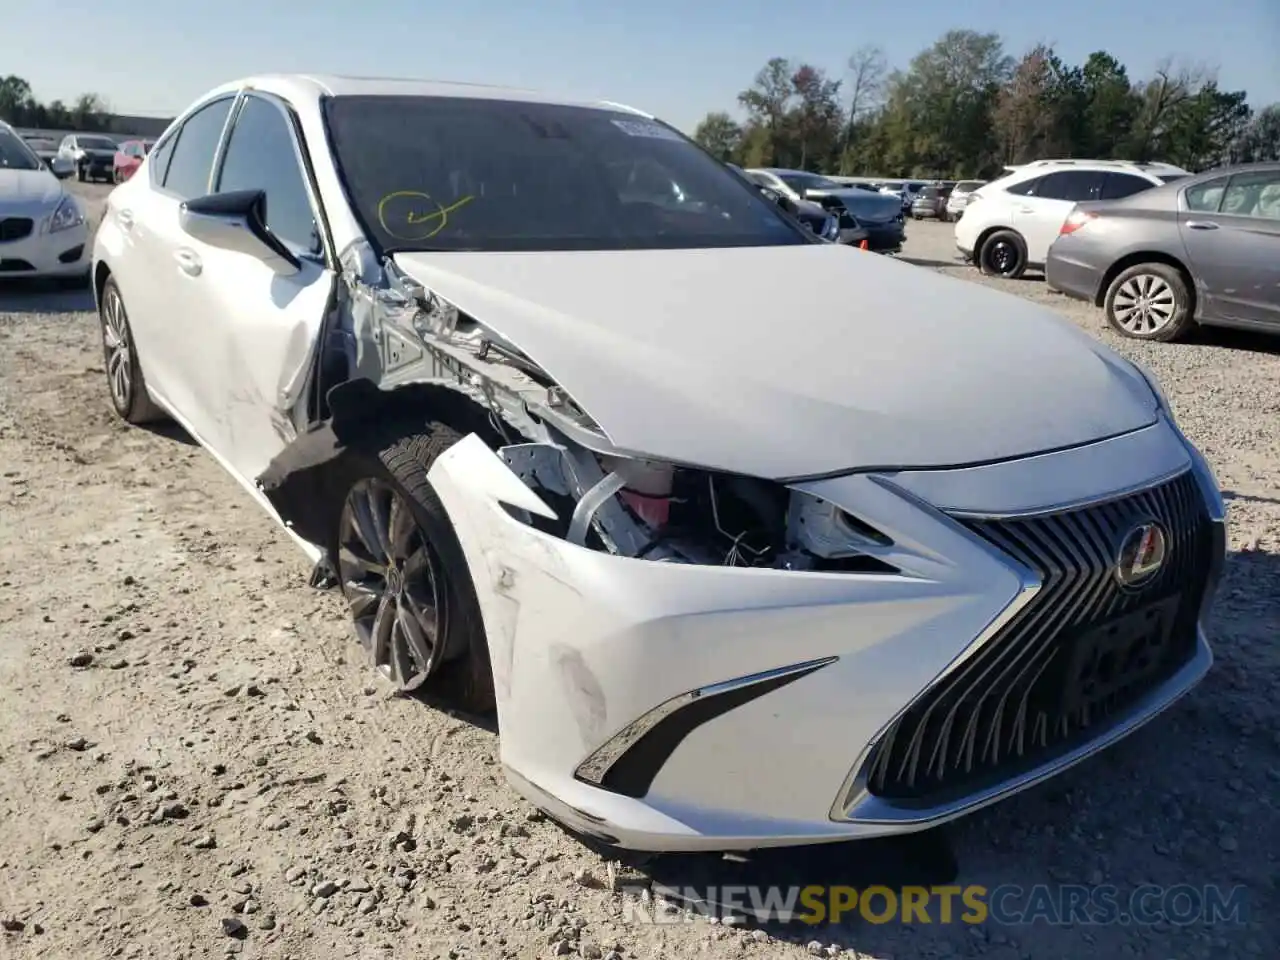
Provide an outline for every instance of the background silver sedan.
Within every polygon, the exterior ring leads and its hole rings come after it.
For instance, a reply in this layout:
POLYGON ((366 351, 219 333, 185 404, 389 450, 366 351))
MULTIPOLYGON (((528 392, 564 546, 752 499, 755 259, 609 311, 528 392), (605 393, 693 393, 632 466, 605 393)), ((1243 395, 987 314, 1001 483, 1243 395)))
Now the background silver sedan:
POLYGON ((1109 323, 1122 335, 1139 339, 1170 341, 1184 334, 1196 323, 1230 326, 1280 333, 1280 162, 1217 169, 1117 200, 1079 203, 1067 218, 1046 259, 1046 279, 1051 288, 1105 308, 1109 323))

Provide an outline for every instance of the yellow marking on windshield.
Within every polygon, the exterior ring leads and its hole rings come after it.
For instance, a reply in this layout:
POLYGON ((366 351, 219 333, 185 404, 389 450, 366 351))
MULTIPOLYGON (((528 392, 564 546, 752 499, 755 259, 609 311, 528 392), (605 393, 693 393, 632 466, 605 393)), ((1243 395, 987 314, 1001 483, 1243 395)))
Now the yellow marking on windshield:
POLYGON ((449 215, 475 199, 474 195, 468 195, 447 205, 442 204, 426 192, 407 190, 389 193, 382 198, 377 207, 379 223, 387 234, 397 239, 411 241, 422 241, 434 237, 448 225, 449 215), (388 223, 387 206, 396 201, 412 201, 413 205, 435 207, 425 212, 410 208, 404 217, 404 223, 412 227, 429 225, 425 232, 416 230, 408 233, 395 229, 388 223))

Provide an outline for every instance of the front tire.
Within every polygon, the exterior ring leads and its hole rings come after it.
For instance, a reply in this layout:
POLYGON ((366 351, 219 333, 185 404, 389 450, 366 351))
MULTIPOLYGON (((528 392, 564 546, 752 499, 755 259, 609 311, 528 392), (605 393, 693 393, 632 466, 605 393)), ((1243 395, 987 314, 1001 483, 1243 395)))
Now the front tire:
POLYGON ((104 361, 112 404, 117 414, 128 423, 138 425, 167 419, 166 414, 149 396, 122 298, 113 278, 108 276, 99 299, 99 318, 103 337, 104 361))
POLYGON ((86 173, 85 169, 83 165, 77 165, 77 178, 79 182, 85 182, 86 178, 86 173))
POLYGON ((443 423, 390 428, 375 452, 350 452, 345 470, 345 493, 329 553, 352 614, 355 631, 372 665, 402 693, 418 692, 435 695, 471 713, 488 713, 495 705, 492 674, 480 610, 465 556, 446 512, 426 476, 433 462, 462 437, 443 423))
POLYGON ((1192 324, 1191 297, 1185 278, 1177 268, 1163 263, 1143 263, 1131 267, 1118 274, 1108 288, 1104 303, 1105 312, 1111 327, 1123 336, 1135 339, 1168 342, 1182 337, 1192 324))
POLYGON ((1027 263, 1027 253, 1024 240, 1017 232, 1010 230, 999 230, 988 237, 978 252, 976 259, 982 272, 987 275, 1015 279, 1020 278, 1025 271, 1027 263))

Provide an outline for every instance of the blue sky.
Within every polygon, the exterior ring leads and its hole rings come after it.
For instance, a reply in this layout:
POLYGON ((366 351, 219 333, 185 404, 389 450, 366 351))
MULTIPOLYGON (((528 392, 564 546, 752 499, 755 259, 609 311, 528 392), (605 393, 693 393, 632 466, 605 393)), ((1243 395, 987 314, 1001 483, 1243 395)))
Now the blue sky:
POLYGON ((253 72, 312 71, 489 82, 624 101, 689 130, 708 109, 735 108, 736 95, 771 55, 807 61, 839 75, 850 51, 868 42, 882 45, 894 65, 901 65, 951 27, 1000 32, 1015 55, 1039 41, 1054 43, 1065 58, 1078 61, 1094 49, 1107 48, 1141 77, 1171 54, 1217 67, 1224 87, 1247 89, 1254 106, 1280 100, 1280 0, 1070 0, 1048 4, 1029 0, 915 0, 798 0, 794 3, 735 0, 632 0, 609 5, 588 0, 386 0, 362 3, 357 0, 161 0, 13 2, 3 15, 0 73, 24 76, 42 100, 70 99, 83 90, 99 92, 119 112, 174 114, 209 87, 253 72), (49 32, 50 10, 61 28, 49 32))

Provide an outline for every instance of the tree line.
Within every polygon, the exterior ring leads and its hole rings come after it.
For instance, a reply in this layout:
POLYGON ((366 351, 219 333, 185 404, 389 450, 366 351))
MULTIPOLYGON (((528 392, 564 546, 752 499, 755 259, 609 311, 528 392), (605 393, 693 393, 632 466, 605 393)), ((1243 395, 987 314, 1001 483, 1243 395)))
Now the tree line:
POLYGON ((111 130, 112 116, 105 101, 95 93, 82 93, 70 106, 59 99, 46 104, 36 99, 28 82, 21 77, 10 75, 0 77, 0 118, 13 126, 55 130, 73 130, 87 132, 105 132, 111 130))
POLYGON ((859 48, 848 59, 843 76, 832 77, 823 68, 778 57, 768 61, 738 98, 742 121, 725 111, 709 112, 695 129, 694 139, 715 156, 747 167, 774 166, 850 175, 954 179, 991 177, 1005 165, 1045 158, 1161 160, 1195 171, 1227 163, 1280 159, 1280 103, 1252 110, 1245 91, 1222 90, 1211 70, 1167 61, 1146 79, 1132 79, 1125 65, 1106 51, 1093 52, 1081 65, 1067 63, 1049 45, 1038 45, 1018 59, 1009 55, 999 34, 952 29, 914 57, 905 69, 891 69, 882 50, 875 45, 859 48))

